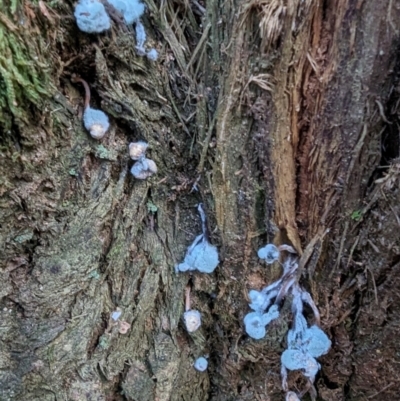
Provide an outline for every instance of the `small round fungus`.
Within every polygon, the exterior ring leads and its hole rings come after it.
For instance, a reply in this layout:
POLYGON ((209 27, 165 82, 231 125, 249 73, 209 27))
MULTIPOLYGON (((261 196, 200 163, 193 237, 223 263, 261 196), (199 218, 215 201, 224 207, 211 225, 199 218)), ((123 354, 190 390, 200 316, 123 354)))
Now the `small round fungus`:
POLYGON ((158 58, 158 53, 156 49, 153 48, 149 50, 146 54, 147 58, 152 61, 156 61, 158 58))
POLYGON ((84 32, 91 33, 99 33, 104 31, 110 29, 110 19, 107 13, 106 13, 104 5, 97 0, 80 0, 77 4, 75 8, 74 14, 79 29, 84 32))
POLYGON ((84 112, 83 116, 83 120, 85 128, 89 131, 90 135, 95 139, 102 139, 106 133, 109 128, 109 122, 108 117, 103 111, 87 107, 84 112))
POLYGON ((199 357, 195 362, 194 364, 194 368, 198 371, 203 372, 207 369, 208 365, 208 361, 203 357, 199 357))
POLYGON ((183 316, 185 325, 188 332, 191 333, 196 331, 201 325, 201 315, 199 311, 195 310, 190 310, 185 312, 183 316))
POLYGON ((139 142, 134 142, 129 144, 129 154, 132 160, 139 160, 140 158, 145 156, 145 153, 148 147, 147 143, 143 141, 137 141, 139 142))
POLYGON ((259 249, 258 252, 258 257, 265 260, 267 264, 271 264, 277 260, 278 260, 279 256, 279 251, 277 247, 272 244, 268 244, 264 247, 259 249))
POLYGON ((265 325, 263 322, 263 315, 257 312, 251 312, 246 315, 244 319, 245 329, 247 334, 254 339, 258 340, 264 337, 266 333, 265 325))
POLYGON ((144 4, 137 0, 108 0, 109 3, 114 6, 116 10, 120 12, 123 16, 126 24, 128 25, 132 24, 136 21, 143 15, 145 7, 144 4))

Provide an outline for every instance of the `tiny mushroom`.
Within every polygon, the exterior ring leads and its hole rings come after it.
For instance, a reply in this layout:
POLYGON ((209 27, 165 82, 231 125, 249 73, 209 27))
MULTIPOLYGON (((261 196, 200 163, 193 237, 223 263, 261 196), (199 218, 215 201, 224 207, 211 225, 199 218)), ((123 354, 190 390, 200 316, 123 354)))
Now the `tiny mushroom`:
POLYGON ((195 310, 189 310, 184 313, 184 320, 186 328, 189 333, 195 332, 201 325, 201 315, 199 311, 195 310))
POLYGON ((203 357, 198 357, 200 358, 197 358, 194 364, 194 368, 198 371, 203 372, 207 369, 208 365, 208 361, 203 357))
POLYGON ((201 325, 201 314, 199 311, 191 309, 191 305, 190 292, 191 290, 189 285, 187 285, 185 292, 185 311, 183 317, 185 325, 186 328, 189 333, 192 333, 196 331, 201 325))

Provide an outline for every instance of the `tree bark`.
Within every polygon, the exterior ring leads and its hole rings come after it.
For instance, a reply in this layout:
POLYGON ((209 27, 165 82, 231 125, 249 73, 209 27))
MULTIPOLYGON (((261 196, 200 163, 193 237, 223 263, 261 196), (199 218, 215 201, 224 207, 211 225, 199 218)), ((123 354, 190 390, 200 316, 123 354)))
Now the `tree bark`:
MULTIPOLYGON (((280 264, 265 267, 257 257, 257 249, 269 242, 292 245, 300 255, 301 285, 308 289, 321 312, 321 325, 333 342, 330 352, 319 360, 321 367, 315 384, 320 400, 394 399, 400 392, 399 366, 400 274, 399 107, 399 42, 400 0, 291 0, 156 2, 149 0, 143 22, 149 37, 146 46, 159 50, 160 58, 155 63, 136 55, 133 29, 114 25, 110 32, 92 36, 77 31, 71 2, 24 2, 0 3, 0 63, 1 195, 0 380, 0 401, 101 400, 167 401, 190 400, 282 400, 280 358, 291 323, 290 300, 285 301, 280 318, 269 326, 265 340, 251 340, 244 331, 243 316, 249 312, 247 291, 264 287, 282 274, 280 264), (218 246, 221 263, 213 274, 175 273, 174 266, 182 261, 187 248, 202 229, 196 206, 203 202, 213 245, 218 246), (83 89, 69 80, 74 72, 88 81, 92 89, 92 105, 110 115, 111 129, 101 142, 92 139, 82 126, 83 89), (158 165, 158 174, 142 182, 129 175, 128 143, 139 139, 150 143, 148 154, 158 165), (202 312, 203 326, 190 336, 182 325, 185 286, 191 286, 192 307, 202 312), (208 357, 209 369, 201 374, 191 366, 198 356, 208 357), (123 312, 117 322, 110 317, 117 310, 123 312)), ((289 372, 289 387, 299 393, 307 384, 300 371, 289 372)))

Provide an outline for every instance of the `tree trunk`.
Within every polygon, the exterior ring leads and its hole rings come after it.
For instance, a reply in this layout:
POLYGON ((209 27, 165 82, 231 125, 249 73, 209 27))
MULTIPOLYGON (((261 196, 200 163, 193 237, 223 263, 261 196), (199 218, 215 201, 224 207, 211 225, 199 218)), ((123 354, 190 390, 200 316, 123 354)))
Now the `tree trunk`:
MULTIPOLYGON (((105 34, 91 35, 80 32, 74 23, 72 2, 0 1, 1 256, 0 319, 0 400, 36 401, 65 400, 173 401, 184 400, 284 400, 280 375, 280 359, 291 323, 290 300, 286 298, 280 318, 271 324, 263 340, 251 340, 244 331, 243 316, 249 312, 247 291, 261 288, 281 276, 281 266, 261 264, 256 250, 268 242, 293 245, 300 257, 301 283, 311 294, 321 314, 321 325, 332 341, 331 351, 319 360, 321 367, 315 385, 320 400, 396 399, 400 392, 399 365, 400 276, 399 103, 399 58, 400 0, 306 0, 148 1, 143 22, 149 37, 146 46, 156 48, 161 56, 155 63, 135 54, 134 30, 116 24, 105 34), (182 261, 187 248, 202 231, 196 205, 203 203, 213 244, 219 248, 220 263, 214 274, 175 273, 174 266, 182 261), (112 128, 101 142, 92 139, 82 126, 83 88, 69 80, 74 72, 88 81, 92 89, 92 106, 109 114, 112 128), (129 173, 128 143, 141 139, 149 143, 148 156, 157 163, 158 173, 145 181, 135 180, 129 173), (192 307, 202 312, 202 328, 189 336, 182 322, 185 286, 191 286, 192 307), (208 357, 209 369, 201 374, 191 366, 198 356, 208 357), (122 312, 118 321, 110 317, 117 310, 122 312)), ((300 393, 307 384, 300 371, 289 372, 289 388, 300 393)))

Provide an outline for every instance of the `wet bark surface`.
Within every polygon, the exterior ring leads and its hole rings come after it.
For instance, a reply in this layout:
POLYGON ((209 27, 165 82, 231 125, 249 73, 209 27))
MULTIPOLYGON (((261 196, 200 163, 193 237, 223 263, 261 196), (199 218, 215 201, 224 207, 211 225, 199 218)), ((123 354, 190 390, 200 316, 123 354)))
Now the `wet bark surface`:
MULTIPOLYGON (((289 298, 283 305, 280 318, 270 324, 265 339, 254 341, 244 333, 243 316, 249 312, 247 292, 264 287, 280 276, 280 264, 267 266, 258 259, 256 249, 268 242, 292 244, 302 258, 301 285, 311 293, 321 313, 321 325, 333 342, 330 352, 318 360, 322 366, 315 383, 319 400, 394 399, 400 392, 397 370, 400 359, 399 331, 400 237, 400 176, 398 123, 400 2, 396 0, 368 1, 272 1, 148 2, 143 20, 148 36, 147 45, 161 52, 156 63, 136 55, 134 30, 115 25, 109 33, 91 36, 78 31, 73 18, 73 4, 67 1, 0 3, 0 33, 3 37, 0 61, 0 236, 1 240, 0 333, 0 400, 143 400, 283 400, 279 363, 292 318, 289 298), (203 202, 212 243, 218 247, 221 261, 213 275, 176 273, 173 266, 182 261, 187 248, 202 229, 196 206, 203 202), (110 115, 111 129, 101 142, 93 140, 82 127, 83 89, 70 81, 73 72, 87 80, 92 88, 92 105, 110 115), (145 181, 135 180, 129 172, 128 142, 141 140, 149 143, 148 156, 157 163, 158 174, 145 181), (189 336, 182 322, 185 286, 191 286, 192 307, 202 312, 203 325, 189 336), (193 369, 193 360, 202 355, 208 357, 209 369, 202 374, 193 369), (119 321, 112 320, 111 313, 121 311, 119 321)), ((289 372, 289 387, 299 393, 307 384, 300 371, 289 372)))

